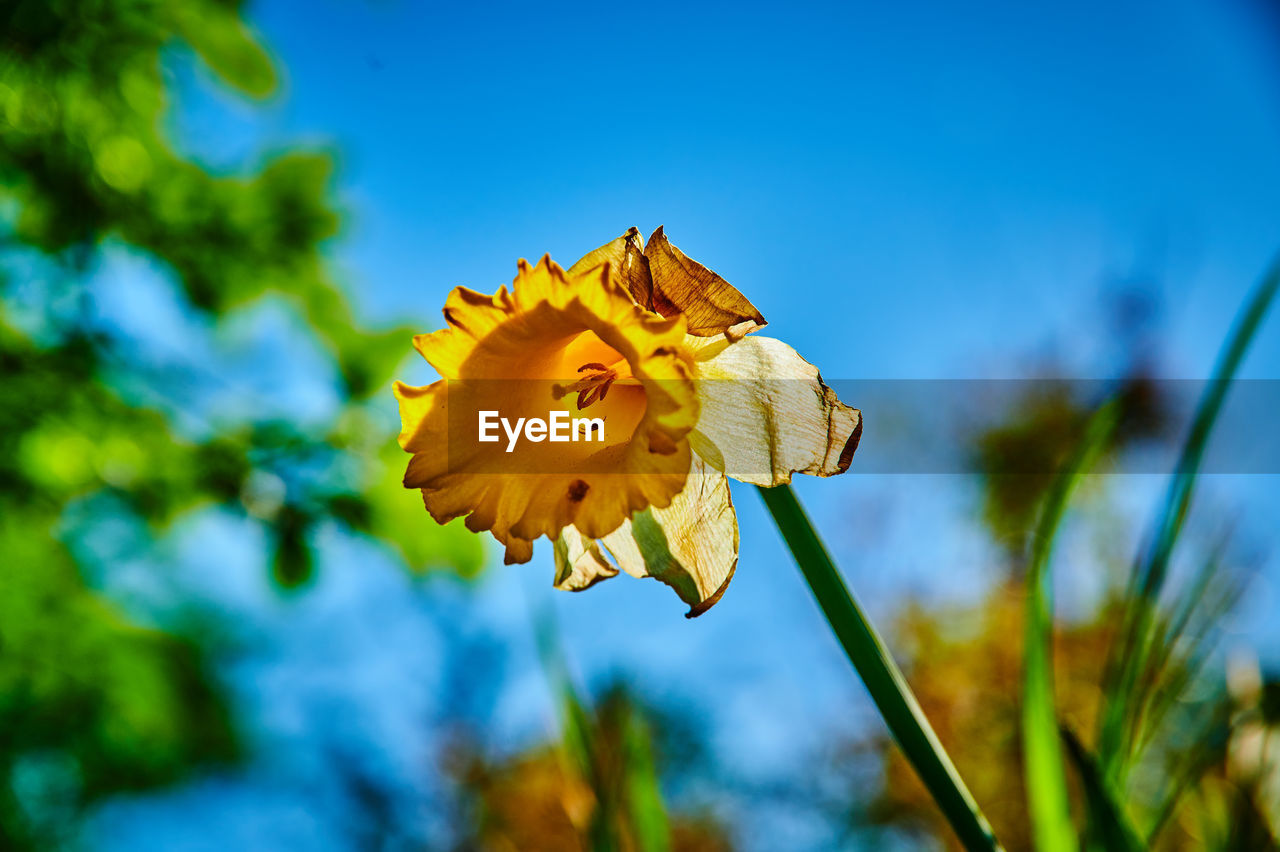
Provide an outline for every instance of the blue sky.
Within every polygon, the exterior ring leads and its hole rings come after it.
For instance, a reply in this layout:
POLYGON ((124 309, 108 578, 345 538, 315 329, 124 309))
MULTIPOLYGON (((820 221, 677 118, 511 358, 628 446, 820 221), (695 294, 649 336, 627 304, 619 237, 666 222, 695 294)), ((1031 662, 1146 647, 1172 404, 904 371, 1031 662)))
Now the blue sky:
POLYGON ((1273 153, 1280 136, 1280 74, 1258 17, 1246 3, 1075 3, 1029 9, 1017 3, 798 5, 783 13, 750 4, 619 7, 496 4, 322 3, 256 3, 251 15, 281 60, 288 83, 265 117, 255 110, 230 140, 227 110, 197 108, 183 112, 184 135, 212 161, 230 164, 298 138, 336 144, 343 158, 341 181, 353 218, 340 251, 363 310, 373 317, 419 316, 434 323, 439 293, 460 282, 486 288, 511 278, 517 256, 573 258, 633 223, 647 231, 663 223, 673 238, 751 294, 782 337, 799 340, 828 373, 842 377, 950 376, 1002 369, 977 360, 1003 342, 1036 342, 1092 309, 1094 290, 1108 278, 1144 275, 1162 280, 1190 376, 1203 372, 1237 299, 1265 265, 1276 241, 1274 202, 1280 167, 1273 153))
MULTIPOLYGON (((437 324, 444 294, 458 283, 489 291, 514 276, 516 258, 550 254, 565 264, 628 228, 664 226, 674 242, 741 288, 771 321, 766 333, 789 341, 832 379, 1106 376, 1115 370, 1101 295, 1116 282, 1148 281, 1161 298, 1162 369, 1172 378, 1205 377, 1236 308, 1280 245, 1280 32, 1246 0, 1044 4, 1006 2, 861 4, 557 4, 258 1, 248 14, 281 63, 286 85, 265 107, 241 102, 180 61, 173 66, 184 91, 172 119, 183 148, 220 169, 241 169, 297 141, 335 149, 348 227, 331 251, 362 321, 437 324)), ((551 596, 577 667, 588 679, 621 667, 655 694, 688 702, 717 724, 715 746, 735 771, 763 776, 869 711, 750 489, 734 491, 743 526, 743 559, 728 595, 708 616, 689 623, 666 588, 621 577, 582 595, 551 596)), ((306 642, 334 624, 380 622, 429 646, 432 629, 386 565, 336 544, 314 599, 289 606, 267 602, 262 569, 246 556, 200 562, 200 546, 226 537, 203 520, 194 532, 192 587, 280 639, 282 651, 237 674, 254 707, 302 707, 260 719, 267 740, 305 755, 332 732, 314 706, 350 706, 356 718, 375 718, 365 754, 390 753, 419 710, 387 711, 396 698, 433 682, 431 651, 354 628, 321 647, 306 642)), ((961 477, 857 476, 835 479, 798 486, 869 611, 886 619, 906 594, 975 600, 990 575, 991 549, 974 523, 975 484, 961 477)), ((531 566, 493 569, 474 597, 438 589, 457 609, 517 647, 511 688, 495 703, 496 725, 517 739, 545 732, 550 714, 528 648, 528 604, 549 597, 550 553, 544 546, 531 566)), ((116 809, 103 817, 120 846, 182 837, 193 802, 225 814, 209 841, 242 836, 272 806, 300 821, 294 840, 324 836, 324 816, 252 796, 253 789, 280 789, 272 774, 209 783, 116 809)), ((1207 497, 1264 531, 1275 526, 1274 477, 1217 477, 1205 483, 1207 497)), ((1160 477, 1130 477, 1113 512, 1144 519, 1162 485, 1160 477)), ((1280 327, 1272 318, 1243 373, 1279 379, 1280 327)), ((407 360, 403 379, 422 384, 433 377, 427 365, 407 360)), ((1064 591, 1064 606, 1097 584, 1078 575, 1064 591)), ((862 452, 874 451, 875 413, 869 411, 862 452)), ((312 382, 312 404, 324 406, 327 379, 312 382)), ((1277 598, 1265 583, 1254 609, 1277 598)))

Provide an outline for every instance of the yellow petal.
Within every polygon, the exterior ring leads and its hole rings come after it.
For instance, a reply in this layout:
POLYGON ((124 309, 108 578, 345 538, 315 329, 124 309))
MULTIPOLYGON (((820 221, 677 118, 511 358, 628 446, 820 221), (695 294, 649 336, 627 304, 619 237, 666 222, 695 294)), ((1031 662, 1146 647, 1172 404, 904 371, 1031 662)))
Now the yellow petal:
POLYGON ((652 577, 670 585, 690 608, 687 617, 697 617, 721 599, 732 577, 738 560, 739 532, 726 477, 695 457, 684 489, 664 508, 652 507, 636 514, 601 542, 623 570, 635 577, 652 577))
POLYGON ((506 546, 506 562, 525 562, 532 556, 532 541, 542 535, 555 539, 570 524, 591 538, 605 535, 637 510, 667 505, 684 484, 691 454, 686 437, 698 418, 692 356, 685 344, 684 318, 665 318, 641 308, 613 279, 610 264, 580 275, 568 275, 546 257, 534 268, 522 262, 512 287, 488 296, 458 287, 445 303, 446 329, 414 339, 419 351, 441 374, 442 380, 422 389, 396 383, 402 421, 401 446, 413 455, 405 475, 405 487, 421 489, 426 510, 440 523, 465 515, 472 531, 488 530, 506 546), (607 419, 606 443, 524 443, 512 453, 500 443, 480 442, 476 412, 493 410, 506 417, 546 418, 555 407, 571 414, 607 419), (589 393, 565 395, 563 387, 583 380, 583 368, 601 361, 597 373, 619 378, 614 390, 597 386, 589 393))
POLYGON ((442 312, 446 322, 446 328, 436 332, 414 336, 414 346, 440 375, 446 378, 456 378, 461 375, 468 358, 472 356, 477 345, 510 318, 515 300, 504 285, 491 297, 463 287, 456 287, 447 297, 442 312))
POLYGON ((644 254, 641 236, 637 228, 632 227, 625 234, 585 255, 565 272, 570 276, 591 272, 605 263, 611 264, 614 277, 627 288, 635 302, 648 310, 653 311, 653 284, 648 261, 644 254))
POLYGON ((586 537, 575 526, 566 526, 555 542, 554 552, 556 565, 555 588, 574 592, 584 590, 600 581, 618 575, 618 568, 611 565, 596 542, 586 537))
POLYGON ((700 337, 710 337, 722 334, 734 341, 765 325, 765 319, 746 297, 719 275, 686 255, 668 241, 661 225, 651 236, 645 248, 653 283, 653 310, 665 316, 683 314, 687 320, 689 334, 700 337))
POLYGON ((831 477, 848 469, 862 431, 861 412, 840 402, 833 391, 824 384, 816 368, 798 355, 791 347, 775 339, 752 336, 730 344, 727 340, 688 341, 696 350, 700 419, 689 439, 695 451, 713 467, 738 480, 768 487, 789 482, 795 472, 831 477))

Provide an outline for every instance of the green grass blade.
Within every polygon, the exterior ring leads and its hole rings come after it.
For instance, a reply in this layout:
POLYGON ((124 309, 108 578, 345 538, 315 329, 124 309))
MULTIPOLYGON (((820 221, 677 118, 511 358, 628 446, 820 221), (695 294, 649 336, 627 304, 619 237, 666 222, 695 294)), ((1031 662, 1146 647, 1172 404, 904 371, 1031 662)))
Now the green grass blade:
POLYGON ((1147 848, 1131 822, 1115 791, 1108 783, 1096 760, 1070 730, 1063 727, 1060 732, 1069 755, 1080 777, 1091 816, 1091 822, 1097 829, 1097 838, 1108 852, 1139 852, 1147 848))
POLYGON ((988 824, 930 726, 904 678, 881 639, 853 597, 789 485, 759 489, 765 503, 828 622, 900 747, 965 847, 970 850, 991 850, 1000 848, 988 824))
POLYGON ((601 761, 594 747, 595 731, 592 713, 579 695, 569 674, 550 608, 542 608, 534 616, 535 642, 542 667, 553 695, 558 694, 561 708, 561 748, 566 758, 591 787, 597 801, 588 830, 589 843, 594 852, 613 852, 621 847, 615 834, 614 801, 607 779, 602 774, 601 761))
POLYGON ((1140 726, 1134 732, 1135 750, 1139 753, 1155 739, 1164 720, 1175 708, 1184 702, 1186 689, 1200 676, 1218 645, 1222 633, 1217 629, 1223 618, 1235 608, 1243 592, 1243 586, 1222 574, 1218 567, 1220 559, 1216 556, 1207 561, 1195 583, 1179 595, 1182 599, 1176 613, 1168 619, 1169 627, 1165 629, 1162 623, 1150 664, 1150 682, 1158 685, 1156 693, 1147 699, 1140 726))
POLYGON ((1230 710, 1221 706, 1197 731, 1192 740, 1199 745, 1195 748, 1184 749, 1176 761, 1166 772, 1167 780, 1158 804, 1153 810, 1154 816, 1146 833, 1147 844, 1153 847, 1179 807, 1185 794, 1192 790, 1222 759, 1226 740, 1219 732, 1230 727, 1230 710), (1222 743, 1222 747, 1214 747, 1215 739, 1222 743))
POLYGON ((1052 661, 1053 621, 1052 587, 1048 572, 1054 539, 1072 493, 1081 476, 1088 471, 1107 444, 1117 421, 1118 406, 1114 399, 1098 410, 1089 420, 1084 435, 1065 468, 1056 477, 1046 495, 1034 537, 1028 569, 1024 623, 1022 734, 1026 766, 1025 782, 1029 810, 1036 846, 1042 852, 1071 852, 1079 848, 1070 812, 1067 784, 1058 731, 1052 661))
POLYGON ((569 681, 562 682, 563 722, 563 746, 568 754, 578 765, 578 769, 588 781, 596 797, 596 806, 592 812, 590 825, 588 831, 591 847, 596 852, 612 852, 622 847, 616 836, 616 824, 614 814, 614 799, 607 780, 602 771, 601 761, 594 748, 594 728, 591 715, 569 681))
POLYGON ((1122 779, 1133 753, 1136 736, 1143 728, 1146 698, 1142 685, 1154 639, 1156 605, 1192 499, 1194 485, 1212 429, 1224 403, 1231 383, 1280 286, 1280 261, 1275 262, 1243 308, 1221 352, 1213 374, 1199 402, 1146 553, 1136 565, 1121 638, 1111 660, 1107 706, 1103 712, 1098 751, 1107 776, 1113 780, 1122 779))
POLYGON ((1225 401, 1230 385, 1280 286, 1280 262, 1277 262, 1260 283, 1241 313, 1216 365, 1213 376, 1202 396, 1175 470, 1175 475, 1165 499, 1154 542, 1140 570, 1140 589, 1144 596, 1151 597, 1158 593, 1165 579, 1170 558, 1184 524, 1193 492, 1194 483, 1215 422, 1225 401))
POLYGON ((644 719, 632 710, 626 719, 623 746, 627 808, 634 828, 637 852, 670 852, 670 831, 653 754, 652 739, 644 719))

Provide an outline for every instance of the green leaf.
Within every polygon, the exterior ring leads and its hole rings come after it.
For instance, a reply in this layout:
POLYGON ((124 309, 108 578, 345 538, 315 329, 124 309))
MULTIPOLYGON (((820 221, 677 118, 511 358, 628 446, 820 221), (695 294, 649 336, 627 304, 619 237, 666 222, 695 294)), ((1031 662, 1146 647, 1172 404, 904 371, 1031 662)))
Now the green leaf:
POLYGON ((253 97, 264 98, 276 88, 276 75, 270 58, 263 46, 255 40, 239 14, 236 4, 186 0, 172 5, 175 15, 175 23, 182 36, 205 62, 228 84, 253 97))
POLYGON ((286 504, 279 512, 274 524, 275 548, 272 563, 272 575, 277 584, 288 590, 294 590, 308 583, 314 576, 314 562, 307 537, 312 518, 295 506, 286 504))
POLYGON ((1096 827, 1098 838, 1107 852, 1140 852, 1147 848, 1141 839, 1120 802, 1119 796, 1108 782, 1093 756, 1070 730, 1064 727, 1060 731, 1069 755, 1081 779, 1089 809, 1092 823, 1096 827))
POLYGON ((1052 483, 1044 501, 1035 535, 1028 569, 1024 639, 1022 733, 1026 764, 1026 786, 1029 810, 1037 849, 1053 852, 1069 852, 1079 847, 1070 813, 1066 778, 1057 729, 1052 661, 1053 609, 1049 562, 1056 533, 1076 484, 1106 447, 1117 421, 1119 408, 1115 399, 1103 405, 1090 419, 1073 456, 1052 483))
POLYGON ((1099 755, 1105 773, 1112 781, 1122 780, 1141 740, 1152 683, 1143 675, 1158 644, 1161 631, 1156 615, 1158 600, 1168 574, 1169 566, 1191 505, 1196 477, 1213 427, 1225 401, 1230 385, 1280 286, 1280 260, 1275 262, 1244 306, 1219 355, 1218 362, 1200 400, 1145 554, 1135 565, 1119 640, 1113 647, 1103 692, 1109 697, 1100 719, 1099 755))
POLYGON ((987 822, 932 729, 906 681, 877 632, 864 615, 789 485, 758 489, 764 501, 831 628, 900 747, 963 844, 968 850, 990 850, 1000 848, 987 822))

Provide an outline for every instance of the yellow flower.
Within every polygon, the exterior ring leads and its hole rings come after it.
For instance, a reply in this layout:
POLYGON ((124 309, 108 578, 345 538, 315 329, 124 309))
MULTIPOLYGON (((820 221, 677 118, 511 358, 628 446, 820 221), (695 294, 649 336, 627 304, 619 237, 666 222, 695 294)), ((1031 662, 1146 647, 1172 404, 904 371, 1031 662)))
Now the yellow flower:
POLYGON ((530 561, 533 540, 544 535, 555 541, 556 587, 578 591, 623 571, 664 581, 699 615, 721 597, 737 565, 738 531, 726 476, 766 487, 787 482, 795 471, 826 476, 846 470, 861 433, 860 413, 840 402, 812 367, 783 342, 750 334, 766 320, 732 285, 673 246, 660 227, 643 246, 635 228, 563 270, 546 257, 533 268, 522 260, 510 291, 504 286, 490 297, 459 286, 446 299, 444 330, 415 337, 415 347, 443 378, 426 388, 395 384, 402 420, 400 444, 411 455, 404 486, 421 490, 427 511, 440 524, 464 515, 471 531, 489 530, 506 547, 506 563, 530 561))

